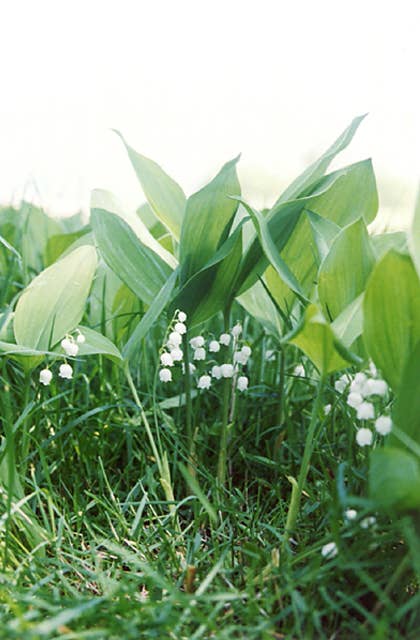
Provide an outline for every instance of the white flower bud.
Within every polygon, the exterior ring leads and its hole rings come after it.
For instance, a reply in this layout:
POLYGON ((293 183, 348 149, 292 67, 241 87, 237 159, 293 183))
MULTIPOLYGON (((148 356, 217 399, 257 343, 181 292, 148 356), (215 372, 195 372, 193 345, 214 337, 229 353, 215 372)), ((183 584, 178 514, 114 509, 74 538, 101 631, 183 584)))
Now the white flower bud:
POLYGON ((383 436, 384 436, 390 433, 392 428, 392 421, 390 417, 389 416, 381 415, 376 419, 375 424, 375 428, 378 433, 383 436))
POLYGON ((72 366, 66 363, 59 366, 59 377, 67 379, 71 379, 73 376, 73 371, 72 366))
MULTIPOLYGON (((189 370, 190 374, 192 374, 196 371, 196 367, 193 363, 189 363, 189 370)), ((185 374, 185 365, 186 364, 182 363, 182 373, 185 374)))
POLYGON ((275 358, 275 354, 274 350, 267 350, 265 356, 265 360, 270 361, 274 360, 275 358))
POLYGON ((348 397, 347 400, 347 404, 353 408, 357 408, 363 402, 363 398, 361 394, 357 392, 351 392, 348 397))
POLYGON ((222 376, 221 367, 217 365, 215 365, 212 367, 211 374, 213 378, 220 379, 222 376))
POLYGON ((182 323, 185 323, 187 316, 185 312, 181 311, 179 311, 177 317, 178 317, 178 321, 182 323))
POLYGON ((374 418, 374 405, 371 403, 367 402, 363 402, 357 406, 357 418, 360 420, 369 420, 374 418))
POLYGON ((248 357, 240 351, 233 353, 233 361, 234 363, 238 363, 242 365, 246 365, 247 361, 248 361, 248 357))
POLYGON ((324 407, 324 415, 329 415, 331 411, 332 407, 332 405, 330 404, 326 404, 324 407))
POLYGON ((219 342, 220 344, 225 346, 229 346, 231 338, 231 337, 229 334, 225 333, 222 334, 221 334, 219 338, 219 342))
POLYGON ((201 360, 205 360, 206 356, 206 352, 204 348, 200 347, 199 347, 194 350, 194 352, 193 359, 198 361, 201 360))
POLYGON ((388 387, 387 383, 383 380, 379 379, 377 380, 373 379, 369 379, 365 384, 364 391, 364 396, 377 395, 382 396, 386 395, 388 391, 388 387))
POLYGON ((199 379, 197 385, 198 389, 209 389, 211 385, 211 377, 208 375, 202 375, 199 379))
POLYGON ((248 386, 248 378, 245 376, 239 376, 237 382, 237 387, 240 392, 247 390, 248 386))
POLYGON ((360 523, 361 528, 366 529, 375 524, 376 524, 376 518, 373 516, 368 516, 361 520, 360 523))
POLYGON ((170 353, 166 352, 165 352, 161 354, 160 359, 161 364, 165 367, 169 367, 173 366, 174 363, 173 358, 170 353))
POLYGON ((350 381, 348 374, 344 374, 334 383, 335 390, 339 392, 339 393, 343 393, 344 391, 347 387, 350 381))
POLYGON ((209 352, 211 352, 216 353, 220 351, 220 345, 218 341, 214 340, 212 340, 209 344, 209 352))
POLYGON ((227 364, 222 364, 220 367, 222 377, 225 378, 232 378, 234 374, 234 368, 232 364, 229 364, 225 363, 227 364))
POLYGON ((347 509, 344 514, 346 519, 350 521, 355 520, 357 517, 357 511, 354 509, 347 509))
POLYGON ((166 383, 172 381, 172 374, 169 368, 164 368, 159 371, 159 378, 161 382, 166 383))
POLYGON ((231 332, 234 337, 238 337, 242 332, 242 327, 239 322, 231 329, 231 332))
POLYGON ((190 344, 193 349, 197 349, 203 347, 205 343, 203 336, 196 336, 190 340, 190 344))
POLYGON ((302 364, 298 364, 294 369, 293 374, 298 377, 305 377, 305 370, 302 364))
POLYGON ((82 344, 84 344, 86 342, 86 338, 83 333, 79 333, 76 339, 77 343, 82 344))
POLYGON ((174 330, 181 335, 183 335, 186 333, 187 329, 186 325, 185 324, 181 322, 177 322, 175 325, 174 330))
POLYGON ((331 559, 337 556, 338 552, 337 546, 335 542, 330 542, 322 546, 321 553, 322 557, 331 559))
POLYGON ((170 351, 170 355, 174 363, 175 362, 182 361, 183 357, 183 353, 181 349, 177 348, 175 348, 170 351))
POLYGON ((40 371, 39 378, 39 382, 46 386, 50 384, 51 381, 53 376, 51 371, 48 369, 44 369, 40 371))
POLYGON ((371 445, 373 440, 373 434, 371 430, 366 428, 362 428, 357 431, 356 436, 356 440, 358 445, 362 447, 371 445))
POLYGON ((71 347, 71 346, 73 342, 67 337, 61 340, 61 346, 66 352, 68 348, 71 347))
POLYGON ((252 352, 251 348, 247 345, 244 345, 241 350, 242 354, 248 358, 250 357, 252 352))

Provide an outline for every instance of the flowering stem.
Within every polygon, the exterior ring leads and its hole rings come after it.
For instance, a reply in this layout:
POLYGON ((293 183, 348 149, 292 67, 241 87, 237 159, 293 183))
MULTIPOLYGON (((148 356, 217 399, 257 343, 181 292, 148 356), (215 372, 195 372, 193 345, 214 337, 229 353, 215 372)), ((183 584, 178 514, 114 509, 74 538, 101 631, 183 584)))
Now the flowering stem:
POLYGON ((285 535, 283 543, 283 548, 285 548, 289 537, 295 529, 297 519, 300 507, 301 497, 309 470, 310 462, 314 446, 314 436, 318 420, 319 411, 322 397, 322 390, 324 385, 325 375, 321 374, 318 384, 315 398, 312 410, 310 422, 305 440, 305 444, 301 466, 297 482, 290 479, 292 486, 292 494, 287 517, 285 529, 285 535))
MULTIPOLYGON (((134 399, 135 403, 138 408, 152 449, 153 455, 157 464, 160 477, 160 481, 165 493, 166 498, 170 503, 174 503, 174 498, 169 471, 165 456, 161 456, 158 451, 152 431, 145 412, 140 400, 130 372, 128 362, 125 367, 125 373, 128 384, 134 399)), ((174 510, 174 505, 170 504, 170 511, 174 510)))
POLYGON ((186 427, 188 446, 188 472, 194 477, 196 476, 196 472, 194 462, 194 457, 195 450, 192 422, 192 409, 191 386, 191 378, 189 354, 188 339, 188 331, 182 336, 183 342, 184 366, 185 394, 186 406, 186 427))
MULTIPOLYGON (((219 487, 221 487, 225 484, 226 476, 227 454, 227 441, 228 431, 229 409, 230 390, 231 380, 227 377, 223 382, 223 396, 222 419, 222 424, 220 436, 220 442, 218 462, 217 477, 219 487)), ((229 332, 230 322, 230 305, 224 309, 224 328, 225 332, 229 332)))

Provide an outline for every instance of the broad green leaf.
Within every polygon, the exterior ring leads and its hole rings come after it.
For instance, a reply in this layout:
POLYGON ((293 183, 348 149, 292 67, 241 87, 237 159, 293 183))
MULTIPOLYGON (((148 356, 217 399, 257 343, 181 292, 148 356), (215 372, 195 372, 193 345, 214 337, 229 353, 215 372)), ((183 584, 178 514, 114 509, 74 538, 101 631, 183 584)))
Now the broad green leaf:
POLYGON ((369 490, 370 496, 381 509, 395 511, 402 511, 412 509, 418 509, 420 505, 420 465, 415 456, 399 448, 388 446, 382 449, 377 449, 371 453, 369 476, 369 490))
POLYGON ((0 314, 0 340, 8 342, 13 342, 14 340, 13 321, 14 313, 8 310, 0 314))
POLYGON ((0 357, 3 356, 9 357, 20 364, 25 371, 28 372, 37 367, 44 359, 46 354, 35 349, 31 349, 23 346, 17 345, 14 343, 6 341, 0 341, 0 357))
POLYGON ((47 350, 54 345, 69 332, 73 330, 81 320, 97 264, 97 257, 96 250, 90 246, 85 246, 77 249, 40 273, 23 292, 17 304, 14 319, 14 331, 17 344, 34 349, 47 350))
POLYGON ((341 229, 336 223, 311 211, 307 210, 306 215, 309 221, 315 244, 316 245, 320 262, 326 257, 336 236, 337 236, 341 229))
POLYGON ((4 341, 0 341, 0 349, 1 355, 15 355, 44 357, 45 354, 43 350, 33 349, 13 343, 4 341))
POLYGON ((176 269, 168 279, 134 330, 123 349, 123 355, 124 359, 129 360, 138 353, 142 341, 159 317, 170 301, 178 274, 176 269))
POLYGON ((240 195, 240 186, 236 172, 236 164, 239 157, 225 164, 213 180, 199 191, 188 198, 182 229, 180 243, 181 283, 184 283, 205 266, 219 248, 222 242, 227 238, 233 219, 238 207, 238 202, 229 197, 240 195))
POLYGON ((306 299, 298 281, 282 259, 278 250, 272 239, 267 222, 261 213, 243 202, 243 204, 252 219, 264 253, 270 264, 288 287, 301 299, 306 299))
POLYGON ((77 329, 83 334, 86 339, 84 343, 79 345, 79 349, 78 356, 84 356, 100 354, 107 356, 116 361, 122 361, 122 356, 120 352, 117 348, 110 340, 100 333, 88 327, 82 326, 78 326, 77 329))
POLYGON ((301 324, 283 339, 294 344, 306 354, 321 373, 326 374, 336 371, 349 366, 349 362, 355 362, 355 357, 340 344, 332 329, 316 305, 310 305, 306 310, 301 324))
POLYGON ((407 235, 403 232, 395 232, 391 233, 385 233, 373 235, 370 238, 377 262, 386 253, 391 249, 394 249, 402 253, 407 252, 407 235))
POLYGON ((179 240, 181 233, 181 228, 185 210, 186 200, 184 193, 179 185, 171 178, 166 174, 158 164, 146 157, 138 153, 127 144, 120 133, 116 131, 125 145, 130 160, 143 189, 145 195, 150 205, 156 216, 174 236, 176 240, 179 240))
POLYGON ((48 239, 45 250, 44 256, 44 260, 46 267, 57 261, 59 257, 63 255, 65 251, 86 234, 86 229, 82 229, 78 231, 70 233, 53 235, 48 239))
POLYGON ((159 243, 153 236, 136 212, 130 210, 124 207, 112 193, 105 190, 101 190, 97 189, 92 192, 91 199, 91 209, 101 209, 119 216, 129 225, 142 244, 149 248, 174 269, 177 265, 177 259, 159 243))
POLYGON ((391 250, 376 265, 367 284, 363 305, 364 321, 363 339, 369 354, 394 391, 398 391, 403 371, 407 361, 420 338, 420 281, 410 257, 391 250))
POLYGON ((113 342, 119 345, 126 334, 130 332, 138 321, 138 317, 143 308, 143 304, 138 298, 120 279, 102 259, 98 266, 97 273, 92 286, 88 315, 89 326, 99 331, 113 342))
POLYGON ((325 315, 332 321, 357 297, 363 292, 368 278, 375 263, 375 257, 370 242, 369 236, 363 219, 359 219, 342 230, 335 238, 327 255, 320 266, 318 277, 318 296, 325 315))
POLYGON ((91 222, 94 234, 101 254, 108 265, 129 288, 143 301, 147 304, 151 304, 173 270, 153 251, 141 243, 127 223, 118 216, 102 209, 93 209, 91 215, 91 222))
POLYGON ((323 176, 329 165, 336 156, 349 145, 360 124, 367 114, 355 118, 350 124, 327 150, 324 154, 311 165, 297 178, 286 189, 277 200, 276 205, 295 198, 308 188, 313 183, 323 176))
MULTIPOLYGON (((363 217, 367 223, 376 215, 377 205, 376 185, 370 161, 364 161, 344 168, 327 175, 318 182, 309 195, 294 201, 281 204, 273 208, 266 217, 271 236, 282 258, 301 286, 306 296, 310 297, 313 290, 318 266, 317 251, 310 225, 306 216, 299 218, 302 210, 309 210, 332 221, 341 227, 363 217)), ((239 282, 241 293, 254 283, 267 267, 267 262, 262 255, 258 240, 254 240, 245 254, 239 282)), ((270 290, 281 307, 286 299, 288 307, 292 305, 293 295, 286 285, 277 274, 268 283, 270 290)))
POLYGON ((22 227, 21 252, 25 266, 36 273, 43 269, 44 265, 43 259, 46 246, 49 237, 60 234, 62 230, 59 222, 46 215, 40 208, 27 203, 22 208, 22 227))
POLYGON ((420 187, 419 189, 416 201, 414 215, 411 227, 409 234, 409 241, 410 251, 420 279, 420 187))
POLYGON ((198 272, 191 277, 178 292, 171 304, 170 309, 171 313, 177 308, 187 312, 190 327, 206 320, 216 313, 232 305, 236 289, 235 288, 242 255, 242 222, 216 252, 208 263, 198 272))
POLYGON ((325 191, 313 199, 309 208, 313 212, 334 222, 341 228, 362 217, 366 224, 370 224, 376 216, 378 209, 378 196, 375 176, 371 160, 366 159, 329 174, 324 177, 334 181, 335 188, 325 191), (338 183, 333 179, 337 176, 344 176, 338 183))
MULTIPOLYGON (((397 427, 420 445, 420 342, 418 342, 408 359, 403 370, 400 387, 393 408, 393 421, 397 427)), ((391 436, 393 445, 398 442, 391 436)))
POLYGON ((282 325, 279 314, 274 303, 260 281, 258 281, 236 299, 252 317, 257 320, 271 333, 277 336, 282 335, 282 325))
POLYGON ((350 348, 357 339, 363 333, 363 303, 364 293, 362 293, 349 304, 337 317, 332 323, 331 326, 336 336, 338 337, 345 347, 350 348))

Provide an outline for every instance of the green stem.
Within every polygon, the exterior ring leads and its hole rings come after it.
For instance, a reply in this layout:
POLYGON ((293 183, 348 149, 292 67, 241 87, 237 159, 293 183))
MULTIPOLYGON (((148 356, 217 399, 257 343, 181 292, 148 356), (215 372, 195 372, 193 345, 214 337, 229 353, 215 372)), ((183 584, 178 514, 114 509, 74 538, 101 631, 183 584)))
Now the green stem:
MULTIPOLYGON (((157 464, 160 476, 160 481, 165 493, 166 499, 170 502, 174 502, 174 496, 166 457, 160 455, 147 417, 139 397, 130 372, 128 363, 125 367, 125 374, 136 405, 138 407, 152 450, 153 454, 157 464)), ((170 508, 171 512, 173 509, 173 504, 170 508)))
POLYGON ((289 479, 292 483, 292 494, 287 517, 285 529, 285 535, 283 543, 283 548, 285 548, 289 537, 295 529, 297 519, 299 512, 302 494, 309 470, 311 457, 313 452, 315 431, 318 423, 318 418, 321 402, 325 376, 321 374, 318 384, 317 391, 313 406, 310 422, 306 436, 303 457, 297 482, 293 479, 289 479))
POLYGON ((188 339, 188 332, 183 335, 184 373, 186 409, 186 430, 188 446, 188 469, 190 474, 194 477, 196 476, 195 461, 195 449, 192 415, 191 378, 188 339))
MULTIPOLYGON (((21 457, 21 471, 23 477, 26 473, 26 462, 29 452, 29 447, 28 418, 25 418, 22 424, 22 434, 21 457)), ((29 373, 25 371, 24 396, 23 403, 24 411, 29 403, 30 392, 31 378, 29 373)))
MULTIPOLYGON (((5 458, 7 485, 5 488, 7 492, 6 507, 7 518, 5 524, 5 541, 3 559, 3 570, 7 568, 9 552, 9 542, 12 504, 15 490, 16 471, 15 456, 14 437, 11 402, 11 393, 9 385, 5 384, 4 389, 2 392, 2 397, 4 401, 3 406, 3 421, 6 443, 5 458)), ((3 460, 0 465, 3 466, 3 460)))
MULTIPOLYGON (((217 477, 219 487, 223 487, 225 483, 226 477, 228 433, 229 407, 230 391, 230 379, 226 378, 223 382, 223 398, 222 419, 222 423, 220 435, 220 443, 218 460, 217 477)), ((228 305, 224 311, 224 329, 226 333, 229 331, 230 325, 230 315, 231 305, 228 305)))
POLYGON ((280 348, 278 367, 279 379, 279 397, 278 402, 277 423, 279 426, 282 424, 284 412, 283 410, 284 404, 284 396, 285 374, 285 354, 284 347, 280 348))
POLYGON ((217 476, 219 486, 222 487, 225 483, 226 477, 227 455, 227 444, 228 426, 229 408, 230 386, 230 379, 226 378, 223 382, 223 397, 222 420, 222 424, 220 436, 220 443, 217 476))

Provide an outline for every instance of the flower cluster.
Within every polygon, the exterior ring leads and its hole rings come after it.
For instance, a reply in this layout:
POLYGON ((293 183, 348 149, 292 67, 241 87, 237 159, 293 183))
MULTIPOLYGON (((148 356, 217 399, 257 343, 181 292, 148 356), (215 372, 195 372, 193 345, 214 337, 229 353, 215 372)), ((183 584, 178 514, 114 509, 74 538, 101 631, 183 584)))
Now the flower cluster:
MULTIPOLYGON (((81 344, 85 343, 86 339, 84 335, 77 329, 77 334, 75 337, 70 334, 66 335, 61 341, 61 346, 67 356, 73 357, 77 356, 81 344)), ((73 375, 73 370, 70 364, 69 365, 66 361, 60 365, 58 376, 65 379, 72 379, 73 375)), ((45 386, 48 386, 51 382, 53 378, 53 373, 49 368, 45 368, 40 371, 39 378, 39 382, 45 386)))
MULTIPOLYGON (((188 341, 191 349, 193 362, 189 363, 190 374, 195 374, 200 363, 206 363, 206 358, 210 354, 208 364, 212 366, 208 370, 199 372, 197 383, 197 389, 206 390, 211 387, 213 380, 219 380, 223 378, 233 378, 238 390, 245 391, 248 387, 248 378, 244 375, 239 375, 241 366, 246 365, 252 353, 251 348, 245 344, 240 347, 239 342, 242 331, 242 326, 238 323, 231 329, 230 333, 222 333, 218 339, 214 338, 207 340, 201 335, 193 337, 188 341), (219 364, 215 363, 216 354, 220 354, 218 358, 223 361, 219 364)), ((172 369, 179 361, 182 365, 182 371, 185 372, 184 355, 182 347, 183 336, 187 331, 186 321, 187 317, 184 312, 178 311, 169 330, 169 335, 164 348, 160 355, 160 363, 162 367, 159 371, 159 380, 164 383, 173 381, 172 369)))
MULTIPOLYGON (((392 421, 389 415, 382 413, 384 405, 389 393, 388 385, 385 381, 377 377, 378 373, 373 364, 371 364, 368 372, 359 372, 353 377, 348 374, 342 375, 335 383, 335 390, 342 394, 347 393, 347 403, 356 413, 357 419, 365 421, 374 421, 374 428, 377 433, 382 436, 389 434, 392 428, 392 421)), ((369 426, 363 426, 357 430, 356 436, 356 440, 360 447, 372 445, 374 434, 372 430, 369 426)), ((331 410, 331 406, 329 405, 323 408, 326 415, 331 410)))

